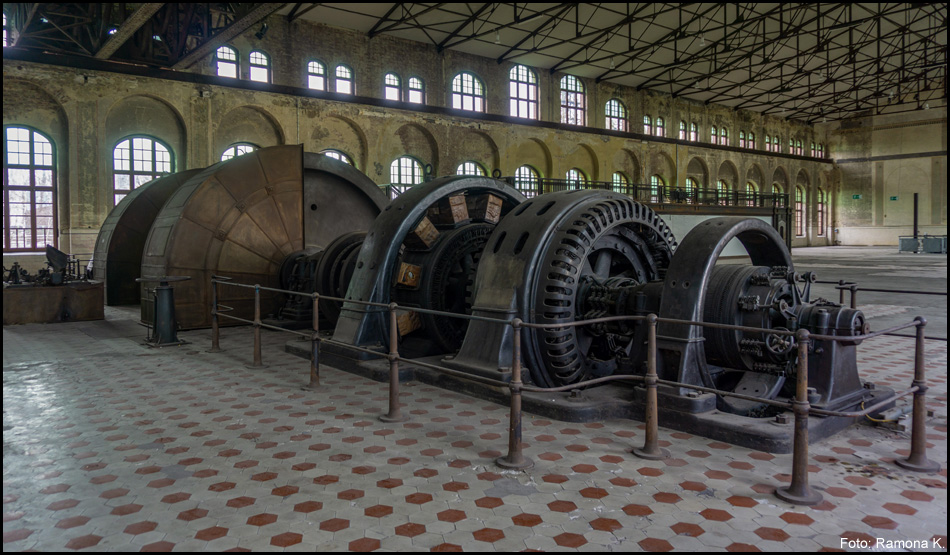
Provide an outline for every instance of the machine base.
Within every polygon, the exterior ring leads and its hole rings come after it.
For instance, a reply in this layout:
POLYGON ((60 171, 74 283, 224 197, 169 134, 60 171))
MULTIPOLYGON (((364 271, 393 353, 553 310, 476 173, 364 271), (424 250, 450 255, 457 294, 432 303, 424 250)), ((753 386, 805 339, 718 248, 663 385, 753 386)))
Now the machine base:
MULTIPOLYGON (((773 418, 751 418, 702 408, 716 405, 713 394, 700 395, 696 398, 678 397, 679 402, 671 403, 673 395, 661 394, 659 420, 661 426, 756 450, 779 454, 792 453, 795 421, 790 410, 783 424, 773 418), (703 411, 690 413, 690 408, 703 411)), ((618 385, 608 385, 586 390, 579 389, 564 393, 543 393, 523 392, 522 407, 526 413, 567 422, 597 422, 612 418, 622 418, 644 422, 645 389, 618 385)), ((400 363, 399 378, 401 383, 416 381, 508 406, 509 392, 508 387, 494 387, 446 375, 410 363, 400 363)), ((358 360, 342 349, 327 347, 321 349, 321 363, 380 382, 389 381, 389 362, 381 358, 376 360, 358 360)), ((809 420, 809 439, 811 443, 820 441, 844 429, 859 419, 855 418, 811 416, 809 420)), ((309 342, 291 341, 285 344, 286 352, 310 359, 309 342)), ((878 386, 870 392, 869 404, 895 394, 892 389, 878 386)), ((427 357, 419 361, 431 364, 441 364, 442 357, 427 357)))

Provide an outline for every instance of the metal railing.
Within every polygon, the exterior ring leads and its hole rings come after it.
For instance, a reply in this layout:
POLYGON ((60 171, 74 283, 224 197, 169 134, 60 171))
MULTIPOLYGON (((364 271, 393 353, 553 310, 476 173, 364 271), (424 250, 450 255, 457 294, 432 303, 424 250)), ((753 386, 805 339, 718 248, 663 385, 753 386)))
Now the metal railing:
MULTIPOLYGON (((858 291, 882 293, 910 295, 941 296, 947 297, 947 292, 889 289, 862 287, 856 282, 849 282, 845 280, 831 281, 819 281, 813 283, 828 285, 835 285, 835 289, 839 291, 839 304, 845 305, 845 293, 849 291, 849 306, 853 309, 857 309, 857 295, 858 291)), ((931 337, 929 336, 925 339, 932 340, 947 341, 947 337, 931 337)), ((889 335, 900 337, 915 337, 910 335, 904 334, 890 333, 889 335)))
POLYGON ((636 456, 653 460, 667 458, 670 454, 659 446, 657 386, 661 384, 706 393, 754 401, 791 410, 794 415, 792 478, 790 486, 776 489, 776 496, 793 504, 811 505, 821 502, 822 495, 808 486, 808 419, 810 414, 853 418, 866 416, 898 398, 914 394, 910 456, 895 461, 900 467, 921 472, 937 472, 941 467, 926 457, 925 399, 926 391, 924 339, 925 318, 918 317, 912 322, 864 335, 846 337, 811 334, 807 331, 768 330, 770 334, 794 337, 796 342, 796 396, 790 403, 658 378, 656 365, 657 343, 656 328, 659 322, 761 333, 761 328, 663 318, 653 314, 642 316, 615 316, 568 323, 546 324, 526 323, 519 319, 504 320, 418 308, 332 297, 315 293, 311 294, 232 282, 228 277, 212 276, 212 352, 220 352, 220 329, 218 319, 222 317, 250 324, 254 327, 253 367, 263 367, 261 348, 261 327, 309 338, 311 342, 310 388, 320 386, 319 352, 321 343, 381 357, 389 360, 389 410, 380 419, 387 422, 405 421, 409 418, 402 413, 399 401, 399 363, 404 362, 451 376, 495 387, 510 389, 508 454, 496 459, 496 465, 511 469, 527 469, 534 463, 525 456, 522 447, 522 392, 550 393, 562 392, 614 381, 640 382, 646 387, 645 418, 646 429, 643 447, 631 450, 636 456), (910 327, 916 327, 915 344, 914 379, 909 388, 860 411, 837 411, 812 409, 808 397, 808 348, 813 340, 842 341, 863 341, 910 327), (645 321, 648 326, 646 375, 620 375, 597 378, 559 387, 547 388, 523 384, 521 373, 521 328, 536 329, 573 327, 617 321, 645 321), (399 356, 397 314, 400 310, 495 323, 513 328, 513 339, 510 382, 479 376, 399 356), (390 333, 388 354, 319 336, 319 300, 327 300, 386 309, 389 315, 390 333), (312 331, 306 333, 263 324, 260 317, 260 294, 261 290, 312 298, 313 305, 312 331), (235 309, 218 304, 217 285, 254 289, 254 320, 249 320, 228 314, 235 309))

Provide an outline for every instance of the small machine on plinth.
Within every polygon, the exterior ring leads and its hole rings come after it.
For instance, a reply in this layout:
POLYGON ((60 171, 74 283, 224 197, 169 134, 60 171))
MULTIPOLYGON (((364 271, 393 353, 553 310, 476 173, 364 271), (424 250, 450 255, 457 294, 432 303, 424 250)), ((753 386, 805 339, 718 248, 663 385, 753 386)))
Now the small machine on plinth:
POLYGON ((191 276, 167 276, 153 277, 147 276, 141 278, 137 278, 135 282, 158 282, 159 284, 154 290, 153 302, 154 303, 152 328, 155 332, 145 340, 147 345, 155 347, 177 346, 188 343, 177 338, 177 322, 175 316, 174 289, 168 284, 175 282, 190 280, 191 276))

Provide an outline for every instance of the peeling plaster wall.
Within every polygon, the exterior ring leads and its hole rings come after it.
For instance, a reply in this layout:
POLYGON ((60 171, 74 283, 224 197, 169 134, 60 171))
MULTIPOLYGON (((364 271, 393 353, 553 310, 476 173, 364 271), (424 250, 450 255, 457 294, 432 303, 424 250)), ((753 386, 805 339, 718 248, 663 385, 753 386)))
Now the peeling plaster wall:
MULTIPOLYGON (((231 87, 47 65, 4 59, 4 124, 30 125, 51 136, 57 149, 60 249, 75 253, 91 253, 99 227, 112 208, 111 161, 116 138, 134 132, 154 135, 173 147, 176 171, 205 167, 219 161, 222 151, 234 142, 251 142, 261 146, 302 143, 307 151, 340 150, 351 156, 358 168, 380 184, 388 183, 391 161, 406 154, 432 166, 434 175, 452 174, 460 163, 471 160, 507 176, 526 163, 546 177, 561 178, 575 166, 592 179, 607 181, 620 170, 634 182, 645 183, 656 173, 672 186, 684 184, 691 163, 704 169, 693 177, 705 187, 713 187, 721 177, 732 187, 744 188, 746 176, 754 175, 760 192, 769 192, 769 179, 780 166, 789 179, 805 171, 811 199, 814 187, 837 187, 842 175, 828 162, 776 156, 763 151, 765 134, 811 142, 827 142, 829 132, 778 117, 706 105, 662 94, 581 78, 587 91, 588 127, 548 127, 504 121, 491 121, 459 115, 316 98, 311 96, 247 89, 239 80, 231 87), (597 130, 605 125, 604 103, 615 98, 625 103, 631 132, 641 133, 644 115, 666 119, 666 138, 676 138, 680 120, 700 125, 700 142, 684 144, 606 135, 597 130), (729 128, 730 144, 737 146, 739 130, 755 133, 757 151, 739 152, 708 147, 710 125, 729 128)), ((411 76, 425 80, 427 106, 447 107, 452 79, 459 71, 471 71, 484 81, 487 113, 508 116, 508 64, 453 51, 436 52, 435 47, 387 36, 370 39, 356 32, 275 17, 269 19, 270 31, 262 41, 249 33, 230 43, 239 53, 242 77, 246 77, 248 52, 259 48, 271 57, 274 85, 305 87, 307 62, 320 59, 331 77, 336 64, 346 64, 354 71, 355 94, 381 99, 385 72, 398 72, 405 88, 411 76)), ((560 116, 559 83, 564 74, 538 70, 541 121, 558 123, 560 116)), ((808 215, 808 234, 792 239, 795 246, 831 244, 833 234, 816 235, 813 204, 808 215)), ((191 72, 213 75, 213 56, 192 66, 191 72)), ((863 153, 861 140, 854 136, 855 149, 863 153)), ((843 221, 865 222, 849 214, 843 221)), ((946 203, 944 196, 942 214, 945 223, 946 203)))

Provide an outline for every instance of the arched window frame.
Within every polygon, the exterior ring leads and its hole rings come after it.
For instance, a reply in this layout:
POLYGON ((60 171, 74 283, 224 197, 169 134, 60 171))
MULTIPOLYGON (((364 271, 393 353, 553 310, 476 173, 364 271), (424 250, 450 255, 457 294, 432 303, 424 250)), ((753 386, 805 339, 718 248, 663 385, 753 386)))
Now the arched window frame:
POLYGON ((692 177, 686 177, 684 184, 684 191, 685 195, 684 202, 688 204, 692 204, 693 202, 694 194, 699 190, 699 185, 692 177))
POLYGON ((223 151, 220 161, 226 161, 231 159, 254 151, 260 148, 259 146, 252 143, 244 142, 239 142, 231 145, 223 151))
POLYGON ((126 195, 136 188, 152 180, 174 171, 174 154, 170 146, 155 137, 147 135, 131 135, 118 140, 113 148, 113 196, 114 204, 118 204, 126 195))
POLYGON ((582 126, 586 125, 586 95, 583 83, 579 78, 571 75, 565 75, 560 81, 560 107, 561 123, 565 124, 582 126))
POLYGON ((656 136, 661 137, 665 137, 665 121, 663 117, 658 116, 655 121, 656 136))
POLYGON ((651 117, 648 115, 643 116, 643 135, 653 135, 653 125, 651 117))
POLYGON ((650 189, 649 202, 654 203, 659 203, 662 197, 665 186, 665 182, 661 175, 655 174, 650 177, 650 189))
POLYGON ((342 94, 351 95, 355 94, 354 79, 354 74, 352 69, 344 63, 336 66, 334 74, 335 74, 334 87, 335 92, 342 94))
POLYGON ((699 130, 698 125, 693 121, 690 126, 690 141, 697 142, 699 137, 699 130))
POLYGON ((225 45, 217 48, 215 52, 215 63, 216 75, 236 79, 240 78, 239 59, 237 50, 229 46, 225 45))
POLYGON ((353 159, 347 154, 341 151, 333 149, 328 149, 321 151, 321 155, 322 154, 328 157, 348 164, 355 167, 356 166, 353 159))
POLYGON ((325 91, 327 82, 326 77, 326 65, 322 62, 318 60, 312 60, 308 62, 307 71, 307 84, 308 88, 315 90, 325 91))
POLYGON ((29 252, 42 251, 47 244, 58 247, 58 230, 56 147, 50 137, 34 128, 23 125, 4 125, 3 196, 3 252, 29 252))
POLYGON ((456 175, 483 176, 488 175, 486 170, 480 163, 473 161, 465 161, 458 166, 456 170, 456 175))
POLYGON ((266 53, 257 50, 249 52, 249 68, 248 79, 256 82, 271 83, 271 77, 270 58, 266 53))
POLYGON ((740 130, 739 135, 739 148, 745 148, 747 147, 746 140, 746 135, 744 131, 740 130))
POLYGON ((826 230, 825 231, 826 223, 826 195, 823 189, 818 188, 816 192, 816 235, 821 237, 825 236, 826 230))
POLYGON ((627 115, 627 110, 624 104, 618 99, 610 99, 605 106, 605 121, 606 129, 625 132, 628 130, 627 115))
POLYGON ((720 130, 720 140, 719 144, 723 146, 729 146, 730 142, 729 132, 727 128, 723 127, 720 130))
POLYGON ((747 148, 751 149, 755 149, 756 147, 755 139, 755 135, 753 132, 749 132, 747 140, 747 148))
POLYGON ((710 142, 713 144, 718 144, 719 140, 718 134, 718 130, 717 126, 713 125, 710 129, 710 142))
POLYGON ((772 151, 772 140, 770 135, 766 134, 765 137, 765 149, 768 153, 772 151))
POLYGON ((5 13, 3 13, 3 47, 7 47, 9 45, 8 34, 8 26, 7 17, 5 13))
POLYGON ((391 164, 390 181, 393 188, 396 192, 400 193, 404 192, 413 186, 422 183, 424 178, 424 165, 418 160, 410 156, 402 156, 395 159, 391 164))
POLYGON ((517 169, 514 176, 515 188, 527 198, 531 198, 539 194, 539 188, 540 176, 539 172, 529 165, 524 165, 517 169))
POLYGON ((795 141, 795 154, 799 155, 799 156, 803 155, 804 150, 803 149, 803 143, 800 139, 795 141))
POLYGON ((615 192, 628 195, 631 194, 630 187, 630 181, 624 173, 619 171, 612 174, 612 190, 615 192))
POLYGON ((678 136, 679 140, 683 141, 687 140, 687 126, 686 122, 681 120, 679 130, 679 134, 678 136))
POLYGON ((727 181, 721 179, 717 181, 716 187, 718 203, 720 205, 729 205, 728 199, 729 195, 730 187, 727 181))
POLYGON ((804 237, 805 235, 806 222, 805 207, 805 192, 803 186, 796 186, 795 193, 795 235, 798 237, 804 237))
POLYGON ((425 104, 425 85, 423 79, 416 77, 410 77, 408 84, 408 102, 420 104, 425 104))
POLYGON ((473 74, 468 72, 462 72, 453 77, 451 88, 452 94, 452 108, 466 111, 485 112, 485 89, 482 81, 473 74))
POLYGON ((538 80, 534 71, 526 66, 522 65, 514 65, 509 72, 509 116, 536 120, 539 119, 538 80))
POLYGON ((566 190, 585 189, 588 182, 586 174, 578 168, 570 168, 565 174, 565 186, 566 190))
POLYGON ((753 207, 757 205, 758 201, 758 186, 750 181, 746 183, 745 189, 746 197, 746 202, 748 206, 753 207))
POLYGON ((384 99, 394 101, 402 101, 402 93, 401 78, 396 74, 391 72, 384 75, 384 88, 383 95, 384 99))

